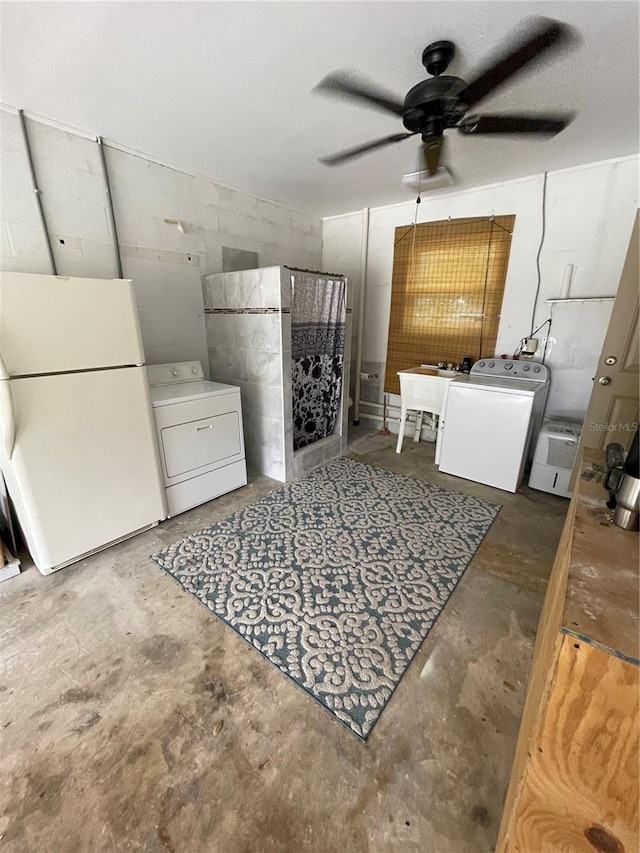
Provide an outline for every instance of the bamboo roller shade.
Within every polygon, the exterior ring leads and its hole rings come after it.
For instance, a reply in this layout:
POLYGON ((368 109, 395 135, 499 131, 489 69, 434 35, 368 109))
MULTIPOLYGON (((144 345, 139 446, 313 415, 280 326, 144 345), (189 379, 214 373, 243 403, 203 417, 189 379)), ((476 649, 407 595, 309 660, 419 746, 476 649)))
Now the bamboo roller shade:
POLYGON ((515 215, 494 217, 446 220, 396 228, 390 318, 384 391, 400 394, 397 372, 423 363, 436 364, 441 361, 459 363, 468 355, 473 360, 494 355, 515 215))

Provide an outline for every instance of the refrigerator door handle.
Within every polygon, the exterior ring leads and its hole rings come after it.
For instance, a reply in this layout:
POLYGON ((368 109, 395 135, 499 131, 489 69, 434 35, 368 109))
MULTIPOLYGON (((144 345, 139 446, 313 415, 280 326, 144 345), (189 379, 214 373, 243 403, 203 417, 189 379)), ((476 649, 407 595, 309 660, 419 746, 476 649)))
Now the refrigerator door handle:
POLYGON ((5 362, 0 352, 0 430, 1 428, 5 453, 8 459, 12 457, 15 438, 15 416, 12 395, 9 382, 9 374, 5 362))
POLYGON ((15 437, 15 415, 9 379, 2 379, 0 382, 0 422, 4 449, 7 459, 11 459, 13 452, 15 437))

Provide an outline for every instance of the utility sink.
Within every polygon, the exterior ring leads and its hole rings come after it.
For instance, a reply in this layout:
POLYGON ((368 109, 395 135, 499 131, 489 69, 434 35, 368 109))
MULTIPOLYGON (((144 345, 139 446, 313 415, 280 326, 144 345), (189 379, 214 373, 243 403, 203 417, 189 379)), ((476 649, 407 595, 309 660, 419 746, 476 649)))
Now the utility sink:
POLYGON ((400 454, 408 410, 416 411, 414 442, 419 440, 424 412, 429 414, 433 430, 436 434, 436 465, 439 460, 439 438, 443 428, 443 415, 446 402, 449 384, 460 374, 453 370, 441 369, 434 365, 424 364, 398 372, 401 395, 401 417, 396 452, 400 454))
POLYGON ((458 371, 439 368, 435 365, 421 364, 419 368, 412 368, 410 372, 415 372, 430 371, 425 375, 436 375, 447 378, 453 378, 460 374, 458 371))

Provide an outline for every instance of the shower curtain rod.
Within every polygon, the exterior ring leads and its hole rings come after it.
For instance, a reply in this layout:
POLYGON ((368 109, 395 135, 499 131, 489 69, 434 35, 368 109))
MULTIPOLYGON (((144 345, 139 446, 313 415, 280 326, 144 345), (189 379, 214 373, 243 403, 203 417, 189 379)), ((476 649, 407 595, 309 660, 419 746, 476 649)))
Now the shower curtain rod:
POLYGON ((344 274, 333 273, 321 271, 292 267, 284 264, 285 269, 292 271, 316 275, 324 276, 332 278, 345 278, 344 274))

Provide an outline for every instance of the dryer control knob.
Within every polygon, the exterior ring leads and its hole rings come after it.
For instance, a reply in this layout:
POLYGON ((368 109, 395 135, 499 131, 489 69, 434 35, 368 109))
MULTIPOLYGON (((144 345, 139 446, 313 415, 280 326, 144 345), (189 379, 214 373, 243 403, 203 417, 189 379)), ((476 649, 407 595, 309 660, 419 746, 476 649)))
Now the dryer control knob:
POLYGON ((526 365, 523 367, 523 371, 528 372, 530 369, 530 365, 526 365))
POLYGON ((533 369, 533 370, 535 373, 539 373, 541 371, 541 367, 539 366, 535 366, 533 369))
POLYGON ((512 362, 508 362, 504 364, 505 370, 512 370, 513 368, 513 364, 512 362))
POLYGON ((194 367, 192 367, 191 370, 192 374, 196 374, 197 373, 197 369, 194 367))
POLYGON ((484 361, 480 361, 478 364, 479 367, 484 367, 485 365, 485 361, 483 360, 484 361))
POLYGON ((495 367, 495 363, 496 362, 492 361, 490 363, 489 361, 488 367, 491 368, 495 367))
POLYGON ((178 376, 179 374, 178 370, 174 369, 172 371, 172 375, 174 376, 178 376))

